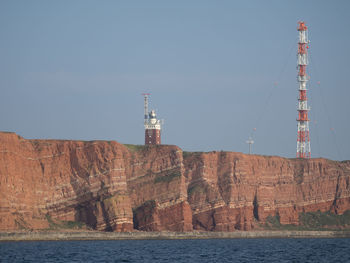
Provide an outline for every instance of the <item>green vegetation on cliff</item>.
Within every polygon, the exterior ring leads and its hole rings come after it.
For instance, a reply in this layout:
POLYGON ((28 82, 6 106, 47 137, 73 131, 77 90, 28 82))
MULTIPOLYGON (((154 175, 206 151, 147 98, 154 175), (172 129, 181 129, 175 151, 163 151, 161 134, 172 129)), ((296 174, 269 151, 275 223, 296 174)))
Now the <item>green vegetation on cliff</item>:
POLYGON ((163 175, 157 175, 154 181, 154 183, 163 183, 163 182, 167 183, 177 178, 180 178, 181 177, 181 173, 179 171, 177 172, 173 172, 169 174, 163 175))
POLYGON ((284 225, 280 223, 280 218, 278 214, 275 216, 268 216, 265 223, 264 228, 268 229, 285 230, 322 230, 337 229, 341 230, 346 229, 350 229, 350 210, 347 210, 344 214, 340 215, 329 212, 331 211, 323 212, 319 211, 313 212, 299 213, 299 219, 300 225, 284 225))
POLYGON ((52 219, 50 215, 45 215, 45 216, 49 224, 49 229, 47 230, 55 230, 74 229, 87 229, 87 227, 83 222, 75 221, 66 221, 62 220, 52 219))
POLYGON ((345 227, 350 227, 350 210, 347 210, 344 214, 340 215, 335 214, 328 211, 326 212, 322 212, 318 211, 314 212, 301 213, 299 216, 300 221, 303 226, 311 228, 330 227, 334 226, 345 227))
POLYGON ((135 152, 146 149, 147 147, 147 145, 138 145, 128 144, 124 144, 124 146, 125 146, 130 150, 134 152, 135 152))

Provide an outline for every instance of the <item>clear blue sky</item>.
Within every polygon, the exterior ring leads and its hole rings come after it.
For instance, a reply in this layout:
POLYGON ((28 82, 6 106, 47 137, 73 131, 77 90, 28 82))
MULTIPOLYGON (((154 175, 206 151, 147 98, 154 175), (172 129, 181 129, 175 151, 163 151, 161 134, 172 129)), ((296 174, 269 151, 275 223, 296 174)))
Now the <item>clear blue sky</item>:
POLYGON ((29 1, 1 0, 0 5, 0 130, 15 132, 26 138, 47 138, 93 140, 116 140, 121 143, 142 144, 144 139, 143 120, 143 92, 151 92, 150 105, 156 109, 160 118, 165 119, 163 134, 163 144, 176 144, 187 151, 202 151, 221 150, 247 152, 248 147, 245 142, 252 132, 255 143, 252 151, 259 154, 295 157, 296 145, 296 107, 298 91, 296 65, 297 21, 305 20, 309 28, 311 62, 309 68, 310 82, 309 89, 311 149, 313 158, 319 156, 339 160, 350 159, 350 102, 349 80, 350 72, 350 1, 207 1, 203 0, 143 1, 29 1))

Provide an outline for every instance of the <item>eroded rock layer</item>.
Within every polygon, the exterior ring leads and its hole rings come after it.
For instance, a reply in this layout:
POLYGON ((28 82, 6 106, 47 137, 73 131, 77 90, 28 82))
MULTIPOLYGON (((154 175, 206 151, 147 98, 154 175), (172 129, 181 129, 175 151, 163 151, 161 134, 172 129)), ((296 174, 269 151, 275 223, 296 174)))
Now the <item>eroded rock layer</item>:
POLYGON ((337 214, 341 214, 350 208, 350 189, 349 185, 350 167, 350 161, 338 162, 322 159, 314 159, 308 160, 249 155, 229 152, 213 152, 202 154, 191 154, 185 161, 185 174, 188 184, 188 200, 192 208, 194 229, 229 231, 236 229, 248 230, 254 228, 260 222, 264 222, 268 216, 278 216, 281 224, 299 224, 299 212, 322 211, 331 211, 337 214))
POLYGON ((135 229, 149 231, 190 231, 195 230, 218 231, 250 230, 259 227, 270 216, 278 216, 281 224, 299 224, 299 216, 300 212, 330 211, 336 214, 341 214, 350 209, 350 161, 338 162, 322 159, 305 160, 241 154, 231 152, 183 153, 181 149, 175 146, 126 146, 113 141, 97 141, 27 140, 13 133, 0 132, 0 230, 33 229, 48 229, 63 222, 80 222, 92 229, 108 231, 131 231, 135 229))

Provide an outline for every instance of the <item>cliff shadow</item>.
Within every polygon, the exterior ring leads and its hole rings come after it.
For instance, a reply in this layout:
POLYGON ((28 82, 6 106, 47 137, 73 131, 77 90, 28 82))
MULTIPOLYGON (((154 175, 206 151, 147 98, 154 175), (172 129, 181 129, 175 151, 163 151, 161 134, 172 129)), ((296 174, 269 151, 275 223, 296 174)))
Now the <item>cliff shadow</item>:
POLYGON ((75 221, 79 221, 84 223, 88 226, 94 229, 96 229, 97 224, 96 209, 95 205, 90 202, 85 202, 77 205, 77 207, 75 207, 75 221))

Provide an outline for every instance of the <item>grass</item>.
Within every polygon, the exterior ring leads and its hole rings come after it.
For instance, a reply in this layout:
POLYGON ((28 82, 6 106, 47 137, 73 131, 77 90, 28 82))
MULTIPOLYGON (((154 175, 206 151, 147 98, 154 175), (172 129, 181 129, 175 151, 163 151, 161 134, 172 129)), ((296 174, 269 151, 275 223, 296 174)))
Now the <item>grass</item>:
POLYGON ((277 228, 282 226, 280 222, 280 217, 278 213, 276 216, 273 216, 269 215, 266 219, 265 225, 268 226, 277 228))
POLYGON ((330 212, 331 211, 323 212, 319 211, 313 212, 299 213, 299 219, 300 225, 290 225, 292 224, 285 225, 280 224, 280 218, 278 214, 275 216, 268 216, 265 223, 264 228, 272 230, 314 230, 318 231, 327 230, 333 230, 346 228, 350 228, 350 210, 347 210, 344 214, 340 215, 335 214, 330 212))
POLYGON ((350 210, 347 210, 344 214, 340 215, 334 214, 328 211, 326 212, 316 211, 318 212, 313 212, 301 213, 299 216, 300 221, 303 225, 307 227, 316 228, 330 226, 342 226, 342 227, 350 225, 350 210))
POLYGON ((166 183, 170 182, 175 179, 179 177, 181 177, 181 173, 179 172, 172 172, 172 173, 164 175, 157 175, 155 179, 154 178, 154 183, 166 183))
POLYGON ((67 229, 82 229, 85 225, 84 223, 77 221, 62 221, 61 227, 67 229))
POLYGON ((199 156, 199 155, 203 153, 201 152, 193 152, 184 151, 182 152, 183 156, 183 159, 185 159, 191 156, 199 156))
POLYGON ((188 196, 190 196, 194 194, 195 193, 204 193, 205 191, 205 187, 202 185, 197 184, 195 185, 194 185, 188 188, 188 196))
POLYGON ((134 152, 135 152, 146 149, 148 147, 145 145, 138 145, 128 144, 124 144, 124 146, 125 146, 130 150, 134 152))
POLYGON ((49 224, 49 228, 48 230, 67 229, 79 229, 86 228, 86 225, 82 222, 76 221, 72 221, 56 220, 58 219, 53 220, 51 216, 47 214, 45 216, 49 224))

